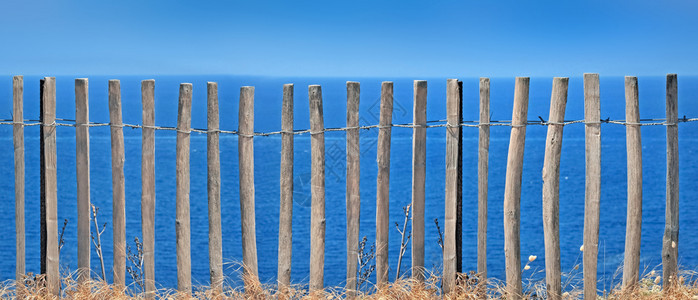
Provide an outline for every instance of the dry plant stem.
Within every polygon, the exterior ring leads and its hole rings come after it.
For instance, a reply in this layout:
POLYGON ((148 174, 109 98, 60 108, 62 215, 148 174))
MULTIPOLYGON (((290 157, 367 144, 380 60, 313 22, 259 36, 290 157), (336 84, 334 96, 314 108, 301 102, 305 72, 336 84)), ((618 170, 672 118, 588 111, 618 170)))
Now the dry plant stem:
POLYGON ((397 229, 401 236, 401 244, 397 263, 396 282, 400 277, 401 271, 401 267, 402 259, 407 247, 407 243, 409 242, 411 235, 407 230, 407 225, 410 219, 410 211, 411 205, 407 205, 409 206, 403 207, 403 212, 405 217, 402 230, 399 229, 397 222, 395 224, 397 229))
POLYGON ((104 231, 106 227, 106 223, 104 223, 101 231, 98 224, 97 215, 99 208, 93 205, 91 205, 93 223, 95 228, 95 233, 91 235, 92 241, 95 247, 98 257, 100 261, 101 271, 102 280, 106 280, 106 276, 102 249, 101 242, 101 235, 104 231))

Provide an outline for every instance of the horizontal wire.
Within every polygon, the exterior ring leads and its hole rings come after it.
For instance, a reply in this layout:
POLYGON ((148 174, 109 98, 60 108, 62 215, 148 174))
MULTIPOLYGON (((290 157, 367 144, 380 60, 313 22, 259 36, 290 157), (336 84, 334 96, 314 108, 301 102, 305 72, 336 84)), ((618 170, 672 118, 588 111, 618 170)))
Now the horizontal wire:
POLYGON ((684 117, 679 119, 675 122, 670 123, 663 119, 642 119, 638 122, 626 122, 626 120, 619 120, 601 119, 598 121, 572 120, 568 120, 561 122, 548 122, 539 117, 541 120, 529 120, 521 124, 514 124, 509 120, 491 120, 486 123, 480 123, 474 120, 464 121, 457 125, 452 125, 446 120, 435 120, 429 121, 419 124, 410 123, 382 125, 371 125, 347 127, 327 128, 317 132, 314 132, 309 129, 294 130, 292 131, 285 130, 269 132, 263 132, 243 133, 233 130, 211 130, 196 128, 191 128, 188 130, 181 130, 176 127, 130 124, 117 124, 93 122, 87 123, 77 123, 76 120, 56 118, 54 122, 45 124, 38 120, 24 120, 21 122, 16 122, 10 119, 0 119, 0 125, 9 125, 36 126, 91 127, 102 127, 142 129, 162 130, 173 131, 186 134, 193 133, 209 134, 216 133, 237 135, 245 137, 266 136, 285 134, 291 134, 296 135, 309 133, 311 135, 321 134, 325 132, 345 131, 352 130, 386 129, 394 127, 405 128, 438 128, 442 127, 451 128, 463 127, 508 126, 514 128, 537 125, 543 126, 556 125, 564 126, 574 124, 598 125, 606 123, 627 126, 675 126, 679 123, 692 122, 698 121, 698 118, 688 118, 684 117))

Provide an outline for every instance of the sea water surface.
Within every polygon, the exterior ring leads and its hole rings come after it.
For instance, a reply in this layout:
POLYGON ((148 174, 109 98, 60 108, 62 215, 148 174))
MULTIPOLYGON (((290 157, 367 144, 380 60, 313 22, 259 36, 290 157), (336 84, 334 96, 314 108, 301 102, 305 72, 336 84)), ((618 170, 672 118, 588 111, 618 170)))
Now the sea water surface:
MULTIPOLYGON (((309 128, 308 84, 322 84, 325 127, 344 127, 346 118, 346 80, 361 81, 361 125, 378 124, 381 80, 394 80, 393 124, 412 122, 413 83, 412 78, 285 78, 213 75, 209 76, 89 76, 90 122, 109 122, 107 79, 120 79, 124 123, 141 124, 140 80, 155 78, 155 122, 161 126, 176 126, 179 83, 193 82, 192 127, 206 128, 206 80, 219 82, 220 129, 236 131, 240 86, 255 85, 255 132, 279 131, 283 83, 295 83, 294 127, 299 130, 309 128)), ((623 261, 626 212, 626 160, 625 129, 623 125, 602 124, 602 183, 599 261, 600 290, 620 281, 619 267, 623 261)), ((581 279, 581 271, 573 268, 581 262, 584 204, 584 124, 565 125, 560 170, 560 229, 562 269, 581 279)), ((277 272, 280 136, 254 138, 256 220, 259 274, 263 282, 274 283, 277 272)), ((643 207, 641 268, 656 269, 660 263, 664 227, 666 148, 665 126, 643 126, 642 130, 643 172, 643 207)), ((175 224, 175 132, 157 130, 155 146, 156 202, 155 215, 155 279, 162 287, 176 287, 175 224)), ((523 278, 544 279, 544 247, 541 203, 542 169, 547 127, 532 125, 527 128, 521 194, 521 244, 522 268, 529 255, 538 255, 523 278)), ((326 215, 325 286, 344 284, 346 251, 345 240, 345 132, 326 132, 326 215)), ((698 231, 698 201, 694 201, 698 192, 698 149, 698 124, 682 122, 679 127, 680 179, 680 221, 679 264, 686 269, 698 269, 698 231)), ((232 285, 239 285, 239 266, 242 259, 240 220, 237 136, 221 134, 220 141, 222 222, 224 270, 232 285)), ((192 278, 195 285, 209 284, 208 249, 206 135, 191 133, 191 222, 192 278)), ((491 127, 489 171, 488 244, 488 276, 504 279, 503 213, 502 208, 510 127, 491 127)), ((308 283, 310 240, 310 138, 307 134, 295 136, 292 283, 308 283)), ((77 268, 75 128, 57 127, 58 208, 59 225, 67 218, 59 265, 67 271, 77 268)), ((427 129, 426 221, 425 266, 438 271, 443 263, 434 219, 444 219, 445 128, 427 129)), ((108 281, 112 279, 112 207, 110 140, 109 127, 94 127, 90 129, 91 202, 99 208, 98 221, 107 225, 101 238, 108 281)), ((14 279, 15 261, 14 184, 12 127, 4 124, 0 128, 0 166, 0 228, 0 280, 14 279)), ((463 128, 463 271, 476 270, 477 200, 477 128, 463 128)), ((25 127, 26 183, 26 272, 38 273, 40 265, 39 210, 39 127, 25 127)), ((392 128, 389 224, 405 222, 402 208, 411 202, 411 128, 392 128)), ((131 248, 135 237, 140 237, 141 137, 139 129, 125 128, 126 236, 131 248)), ((375 241, 376 140, 378 130, 361 130, 361 236, 375 241)), ((640 118, 665 118, 665 77, 639 77, 640 118)), ((624 78, 600 75, 602 119, 625 119, 624 78)), ((491 79, 491 119, 511 120, 514 77, 491 79)), ((528 120, 547 119, 553 77, 531 78, 528 120)), ((446 78, 428 78, 427 116, 430 121, 446 119, 446 78)), ((679 116, 698 117, 698 78, 679 76, 679 116)), ((74 76, 57 76, 57 118, 74 119, 74 76)), ((39 119, 39 76, 24 76, 24 119, 39 119)), ((583 78, 570 78, 566 120, 583 119, 583 78)), ((477 78, 464 78, 463 119, 478 120, 479 91, 477 78)), ((12 119, 12 79, 8 75, 0 81, 0 119, 12 119)), ((399 232, 390 226, 390 278, 394 279, 400 244, 399 232)), ((100 273, 98 256, 92 247, 91 265, 96 277, 100 273)), ((406 250, 403 266, 410 266, 410 247, 406 250)))

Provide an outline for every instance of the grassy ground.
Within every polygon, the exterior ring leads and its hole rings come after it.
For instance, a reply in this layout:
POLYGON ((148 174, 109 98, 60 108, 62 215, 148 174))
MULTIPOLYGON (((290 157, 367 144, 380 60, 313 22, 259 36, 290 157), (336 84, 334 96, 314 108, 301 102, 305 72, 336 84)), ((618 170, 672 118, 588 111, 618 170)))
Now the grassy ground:
MULTIPOLYGON (((481 282, 472 274, 459 274, 457 290, 444 297, 440 291, 440 278, 432 273, 423 283, 407 279, 402 279, 381 288, 373 287, 358 293, 359 298, 368 299, 482 299, 503 299, 504 284, 498 280, 489 280, 487 285, 481 282)), ((243 278, 247 289, 224 287, 220 289, 212 289, 198 286, 191 297, 184 296, 171 289, 163 289, 156 292, 155 299, 333 299, 345 298, 347 294, 343 288, 328 288, 323 291, 311 293, 304 286, 295 286, 279 291, 276 286, 263 284, 253 278, 243 278)), ((662 291, 661 278, 654 272, 649 272, 641 280, 636 289, 622 291, 617 287, 606 293, 600 293, 599 299, 698 299, 698 281, 683 275, 668 291, 662 291)), ((144 295, 135 291, 137 288, 132 287, 126 288, 110 285, 103 281, 92 281, 81 284, 76 283, 74 274, 64 276, 62 283, 61 299, 145 299, 144 295)), ((7 281, 0 285, 0 299, 57 299, 47 294, 40 278, 27 280, 19 288, 14 281, 7 281)), ((539 281, 525 284, 526 299, 545 299, 545 282, 539 281)), ((581 287, 571 287, 562 297, 566 299, 582 299, 581 287)))

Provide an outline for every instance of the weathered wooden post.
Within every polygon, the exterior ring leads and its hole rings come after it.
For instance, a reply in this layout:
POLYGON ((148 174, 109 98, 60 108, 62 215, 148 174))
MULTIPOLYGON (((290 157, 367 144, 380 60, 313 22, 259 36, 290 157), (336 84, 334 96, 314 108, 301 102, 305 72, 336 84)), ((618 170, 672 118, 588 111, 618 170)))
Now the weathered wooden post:
POLYGON ((584 86, 585 128, 585 158, 586 162, 585 193, 585 207, 583 249, 583 261, 584 295, 584 300, 595 300, 597 297, 597 277, 598 255, 599 225, 600 214, 601 160, 600 104, 599 82, 599 78, 598 74, 585 73, 584 76, 584 86))
POLYGON ((445 216, 443 252, 443 277, 442 282, 443 294, 446 295, 452 291, 455 285, 456 273, 456 220, 457 198, 458 160, 458 141, 460 125, 460 109, 458 108, 459 88, 457 79, 448 79, 447 84, 447 117, 446 152, 445 201, 445 216))
POLYGON ((462 173, 463 155, 463 142, 462 140, 463 132, 461 124, 463 120, 463 82, 459 80, 458 82, 457 104, 458 114, 457 125, 458 123, 457 132, 457 150, 456 181, 456 216, 455 237, 456 249, 455 253, 456 259, 456 272, 461 274, 462 270, 462 213, 463 209, 462 207, 463 183, 462 173))
POLYGON ((238 146, 239 162, 240 198, 242 241, 243 255, 243 265, 245 274, 256 278, 258 276, 256 239, 255 218, 255 197, 254 174, 254 148, 253 144, 254 128, 254 87, 248 86, 243 86, 240 91, 239 114, 238 146))
POLYGON ((13 134, 15 178, 15 216, 16 238, 16 276, 15 278, 19 289, 25 272, 25 210, 24 205, 25 201, 25 180, 24 141, 23 108, 23 76, 13 76, 13 134))
POLYGON ((666 197, 665 228, 663 242, 662 260, 664 285, 665 289, 674 285, 677 277, 678 240, 679 236, 679 161, 678 138, 678 99, 677 74, 668 74, 666 81, 666 126, 667 158, 666 181, 666 197))
POLYGON ((293 128, 294 84, 284 84, 283 88, 282 111, 282 141, 280 171, 280 203, 279 226, 278 259, 278 282, 280 290, 286 289, 290 286, 290 282, 292 255, 292 226, 293 204, 293 179, 294 141, 293 128))
POLYGON ((488 205, 488 161, 489 157, 490 119, 490 82, 489 78, 480 78, 479 87, 480 95, 479 114, 479 132, 478 155, 478 246, 477 254, 478 258, 477 271, 480 275, 480 280, 487 281, 487 227, 488 205))
POLYGON ((625 83, 626 107, 626 132, 627 154, 627 215, 625 249, 625 255, 623 271, 623 289, 631 288, 639 281, 639 269, 641 237, 642 209, 642 159, 641 136, 639 110, 639 102, 637 77, 625 76, 625 83))
POLYGON ((379 132, 377 144, 377 161, 378 169, 377 176, 376 209, 376 267, 377 285, 380 287, 388 282, 389 262, 388 257, 389 251, 389 231, 390 227, 389 214, 389 194, 390 160, 391 134, 393 103, 393 82, 382 82, 379 127, 379 132))
POLYGON ((311 292, 321 291, 324 287, 324 265, 325 231, 325 156, 324 133, 324 125, 322 95, 321 86, 317 85, 309 85, 309 99, 310 121, 311 147, 311 230, 310 279, 309 286, 311 292))
POLYGON ((346 82, 347 94, 347 107, 346 126, 349 128, 346 133, 346 162, 347 166, 346 187, 347 240, 347 280, 346 287, 348 298, 356 297, 357 283, 358 246, 359 242, 360 214, 360 153, 359 118, 360 86, 360 82, 346 82))
POLYGON ((554 77, 553 82, 544 160, 544 165, 542 173, 543 184, 542 197, 543 221, 544 234, 547 293, 549 299, 553 300, 562 298, 560 254, 559 219, 559 187, 560 161, 563 133, 565 109, 567 100, 568 78, 554 77))
POLYGON ((142 192, 141 199, 141 216, 143 240, 143 262, 145 290, 145 294, 147 298, 154 298, 155 294, 154 263, 154 226, 155 204, 155 173, 154 162, 155 156, 154 139, 155 135, 154 130, 154 80, 143 80, 141 83, 142 105, 142 144, 141 167, 142 192))
POLYGON ((516 77, 515 90, 510 139, 508 154, 504 196, 504 225, 505 247, 506 278, 508 299, 520 299, 522 295, 521 266, 520 255, 520 203, 522 171, 524 152, 528 105, 529 85, 529 77, 516 77))
POLYGON ((75 118, 76 150, 76 167, 77 197, 78 235, 77 239, 78 243, 78 282, 83 282, 90 279, 90 245, 91 241, 90 228, 90 212, 91 208, 90 203, 89 148, 89 115, 88 92, 88 80, 84 78, 75 80, 75 118))
POLYGON ((41 135, 40 140, 41 162, 41 174, 42 230, 42 273, 46 275, 46 286, 49 293, 55 296, 59 295, 60 289, 59 258, 57 228, 57 185, 56 152, 56 130, 55 119, 56 97, 55 77, 45 77, 41 82, 41 135))
POLYGON ((219 107, 217 82, 207 82, 207 182, 208 200, 209 244, 209 260, 211 287, 219 292, 223 282, 222 249, 222 231, 221 227, 220 186, 221 179, 220 170, 219 131, 219 107))
POLYGON ((177 267, 177 275, 178 291, 187 295, 191 295, 191 260, 190 237, 190 201, 189 197, 190 189, 190 140, 192 85, 188 83, 180 84, 177 128, 176 151, 176 219, 177 267))
POLYGON ((126 254, 125 223, 125 188, 124 165, 125 158, 124 147, 124 139, 123 135, 120 84, 120 80, 109 80, 109 85, 108 87, 109 97, 108 101, 110 116, 112 177, 113 209, 113 276, 114 284, 125 288, 125 275, 126 271, 125 266, 126 254))
POLYGON ((425 222, 424 218, 425 212, 425 186, 426 164, 426 123, 427 81, 423 80, 415 80, 413 86, 413 125, 414 123, 412 146, 413 150, 412 157, 412 277, 420 281, 424 280, 424 252, 425 222))

